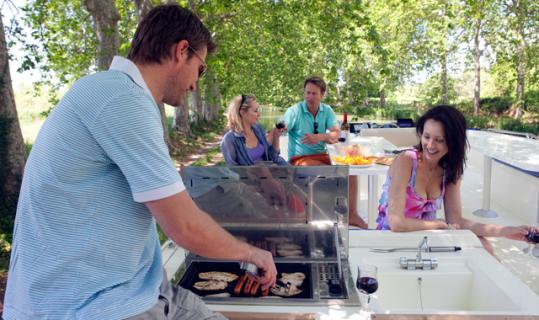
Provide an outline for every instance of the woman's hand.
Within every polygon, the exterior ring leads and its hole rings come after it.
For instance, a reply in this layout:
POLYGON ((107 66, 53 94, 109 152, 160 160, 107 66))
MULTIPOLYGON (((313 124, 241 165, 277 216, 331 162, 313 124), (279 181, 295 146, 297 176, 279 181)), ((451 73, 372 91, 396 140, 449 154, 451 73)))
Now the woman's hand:
POLYGON ((437 223, 437 224, 436 228, 433 229, 449 229, 449 224, 443 219, 437 219, 433 221, 437 223))
POLYGON ((274 137, 279 137, 288 129, 285 127, 281 128, 274 128, 271 130, 271 134, 272 133, 274 137))
POLYGON ((528 233, 530 228, 529 226, 522 225, 517 227, 511 226, 506 226, 501 229, 501 233, 500 236, 514 240, 524 241, 528 241, 526 237, 528 233))

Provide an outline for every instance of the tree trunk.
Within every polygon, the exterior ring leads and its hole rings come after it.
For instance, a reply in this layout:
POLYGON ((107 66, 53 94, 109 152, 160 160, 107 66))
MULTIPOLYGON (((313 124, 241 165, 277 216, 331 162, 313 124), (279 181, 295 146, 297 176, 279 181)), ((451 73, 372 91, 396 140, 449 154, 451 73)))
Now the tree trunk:
POLYGON ((447 104, 449 103, 448 94, 448 80, 447 59, 447 52, 448 51, 444 50, 444 53, 441 59, 442 67, 441 76, 442 96, 442 101, 441 99, 442 104, 447 104))
POLYGON ((479 36, 481 28, 481 19, 476 19, 475 24, 474 30, 473 47, 473 57, 475 74, 474 97, 473 99, 474 113, 476 116, 479 112, 480 106, 480 89, 481 85, 480 72, 480 58, 482 53, 479 47, 479 36))
POLYGON ((152 8, 152 4, 150 0, 134 0, 135 5, 137 14, 138 21, 140 24, 140 22, 152 8))
POLYGON ((112 62, 113 57, 117 54, 119 46, 119 35, 117 25, 120 18, 119 14, 115 7, 114 0, 86 0, 84 1, 86 8, 93 18, 93 25, 98 41, 97 64, 99 70, 107 70, 112 62))
POLYGON ((522 108, 524 105, 525 79, 525 75, 527 63, 526 48, 525 40, 523 34, 519 31, 520 37, 520 42, 518 46, 518 53, 517 78, 516 97, 516 101, 513 112, 513 117, 516 119, 520 117, 522 112, 522 108))
POLYGON ((526 36, 526 28, 525 24, 528 16, 532 12, 529 12, 528 1, 513 1, 510 10, 516 15, 516 31, 518 35, 518 44, 516 49, 517 61, 517 77, 516 100, 512 107, 511 106, 510 114, 516 119, 520 117, 522 112, 522 108, 524 105, 525 81, 525 76, 527 65, 527 57, 526 50, 528 46, 526 36))
POLYGON ((385 107, 386 100, 385 95, 385 91, 383 88, 382 91, 381 89, 379 93, 380 103, 380 107, 383 108, 385 107))
POLYGON ((197 83, 197 88, 191 93, 194 118, 194 122, 195 124, 199 124, 203 119, 204 121, 204 105, 201 96, 199 86, 197 83))
POLYGON ((20 189, 25 163, 25 149, 22 134, 19 123, 10 74, 8 53, 7 48, 2 18, 0 15, 0 121, 0 212, 4 213, 4 207, 10 217, 14 217, 18 195, 20 189))
MULTIPOLYGON (((138 19, 139 24, 145 16, 152 8, 152 4, 150 0, 134 0, 135 5, 138 19)), ((168 128, 167 118, 166 117, 165 108, 163 103, 159 103, 158 106, 161 118, 161 122, 163 130, 163 135, 165 142, 171 151, 171 146, 168 128)))
POLYGON ((205 85, 205 94, 206 110, 205 119, 210 122, 219 119, 219 110, 221 106, 221 98, 219 88, 219 86, 215 72, 214 73, 210 68, 206 76, 205 85))
POLYGON ((190 136, 191 134, 189 118, 189 113, 188 100, 184 99, 181 105, 175 108, 175 121, 174 130, 178 133, 186 136, 190 136))

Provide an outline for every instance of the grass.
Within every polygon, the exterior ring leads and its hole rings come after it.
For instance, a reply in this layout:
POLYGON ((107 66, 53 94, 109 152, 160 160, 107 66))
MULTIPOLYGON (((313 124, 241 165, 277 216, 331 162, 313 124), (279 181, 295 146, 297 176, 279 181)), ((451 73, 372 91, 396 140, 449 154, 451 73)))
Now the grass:
POLYGON ((1 235, 0 233, 0 273, 7 271, 9 267, 9 262, 11 249, 11 245, 9 243, 6 238, 6 235, 2 233, 1 235))

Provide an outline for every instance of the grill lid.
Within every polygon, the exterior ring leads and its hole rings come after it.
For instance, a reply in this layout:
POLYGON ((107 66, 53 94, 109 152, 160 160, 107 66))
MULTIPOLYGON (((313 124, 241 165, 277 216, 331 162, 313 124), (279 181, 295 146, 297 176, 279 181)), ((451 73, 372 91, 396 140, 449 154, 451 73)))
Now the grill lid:
POLYGON ((181 172, 185 184, 190 194, 199 207, 208 213, 221 225, 237 236, 244 237, 254 245, 272 251, 271 243, 264 243, 269 237, 290 239, 289 244, 305 244, 299 249, 281 249, 281 254, 276 247, 274 257, 290 257, 315 259, 320 258, 338 258, 336 247, 340 248, 340 259, 348 259, 348 166, 292 167, 273 167, 243 166, 241 167, 184 167, 181 172), (303 251, 301 256, 298 251, 303 251))

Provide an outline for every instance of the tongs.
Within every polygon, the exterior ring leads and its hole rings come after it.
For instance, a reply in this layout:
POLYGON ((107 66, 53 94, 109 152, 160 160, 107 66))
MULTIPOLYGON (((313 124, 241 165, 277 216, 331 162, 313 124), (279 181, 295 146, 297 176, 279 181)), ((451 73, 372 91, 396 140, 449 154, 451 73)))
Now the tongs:
MULTIPOLYGON (((372 252, 383 253, 398 252, 396 251, 403 252, 417 252, 419 248, 415 247, 401 247, 399 248, 371 248, 370 251, 372 252)), ((426 251, 431 252, 453 252, 460 251, 462 247, 454 246, 431 246, 427 248, 426 247, 426 251)))

